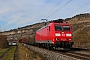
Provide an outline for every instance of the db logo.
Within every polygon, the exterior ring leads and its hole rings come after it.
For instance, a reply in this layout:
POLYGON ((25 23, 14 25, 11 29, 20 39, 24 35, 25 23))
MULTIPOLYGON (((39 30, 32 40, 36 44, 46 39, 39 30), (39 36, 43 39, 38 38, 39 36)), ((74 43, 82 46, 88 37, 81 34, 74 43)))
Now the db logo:
POLYGON ((65 36, 65 34, 62 34, 62 36, 65 36))

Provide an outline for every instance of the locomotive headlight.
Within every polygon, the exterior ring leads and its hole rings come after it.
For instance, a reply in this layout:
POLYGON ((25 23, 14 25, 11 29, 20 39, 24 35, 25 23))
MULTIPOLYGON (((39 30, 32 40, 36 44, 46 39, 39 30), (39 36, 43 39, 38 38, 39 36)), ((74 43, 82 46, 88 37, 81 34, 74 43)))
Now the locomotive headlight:
POLYGON ((60 39, 58 38, 56 38, 56 41, 60 39))
POLYGON ((66 34, 66 36, 73 36, 70 34, 66 34))
POLYGON ((61 34, 59 33, 55 33, 55 36, 61 36, 61 34))
POLYGON ((67 40, 72 40, 70 38, 67 40))

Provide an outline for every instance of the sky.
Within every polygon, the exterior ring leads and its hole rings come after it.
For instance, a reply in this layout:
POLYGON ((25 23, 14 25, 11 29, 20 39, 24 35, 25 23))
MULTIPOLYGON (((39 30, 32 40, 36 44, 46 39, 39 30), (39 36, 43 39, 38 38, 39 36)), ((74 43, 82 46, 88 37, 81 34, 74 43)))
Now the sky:
POLYGON ((18 28, 23 27, 29 25, 31 25, 37 23, 44 22, 42 21, 40 20, 42 19, 48 19, 49 21, 51 20, 60 19, 58 18, 63 19, 70 18, 78 14, 89 13, 90 11, 90 0, 0 0, 0 31, 5 31, 18 28))

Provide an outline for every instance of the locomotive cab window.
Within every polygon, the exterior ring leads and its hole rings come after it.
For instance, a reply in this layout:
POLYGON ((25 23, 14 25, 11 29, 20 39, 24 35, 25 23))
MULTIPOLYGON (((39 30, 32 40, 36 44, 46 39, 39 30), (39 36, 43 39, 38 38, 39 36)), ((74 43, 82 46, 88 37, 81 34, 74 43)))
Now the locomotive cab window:
POLYGON ((70 31, 70 26, 63 26, 63 30, 66 31, 70 31))
POLYGON ((62 26, 58 25, 55 25, 55 29, 56 31, 61 30, 62 30, 62 26))

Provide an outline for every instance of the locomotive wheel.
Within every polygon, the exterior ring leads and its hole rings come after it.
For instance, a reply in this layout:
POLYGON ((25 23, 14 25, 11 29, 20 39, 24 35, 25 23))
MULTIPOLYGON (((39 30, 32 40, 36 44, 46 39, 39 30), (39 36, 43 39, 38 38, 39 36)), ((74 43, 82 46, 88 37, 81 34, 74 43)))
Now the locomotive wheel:
POLYGON ((41 44, 38 44, 39 49, 41 46, 41 44))
POLYGON ((48 44, 46 44, 46 48, 50 50, 50 45, 48 44))
POLYGON ((53 50, 55 50, 59 47, 53 47, 53 50))
POLYGON ((47 49, 52 50, 54 50, 55 47, 51 46, 53 45, 47 44, 47 49))

